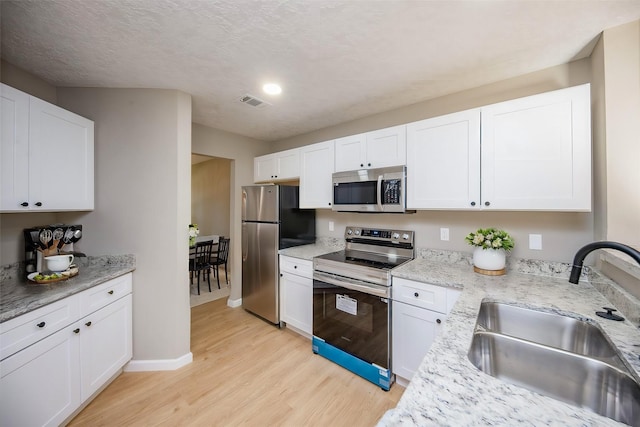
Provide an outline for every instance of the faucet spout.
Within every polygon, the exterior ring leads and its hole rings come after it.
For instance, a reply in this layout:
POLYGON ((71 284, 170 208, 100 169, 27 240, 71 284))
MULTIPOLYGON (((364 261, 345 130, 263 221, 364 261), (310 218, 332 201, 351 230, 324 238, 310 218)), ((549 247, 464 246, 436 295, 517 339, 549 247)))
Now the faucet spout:
POLYGON ((640 265, 640 251, 637 250, 631 247, 617 242, 609 241, 600 241, 596 242, 590 243, 579 249, 575 255, 572 266, 569 282, 572 283, 577 284, 583 267, 584 260, 588 254, 594 250, 603 248, 608 249, 614 249, 622 252, 630 256, 640 265))

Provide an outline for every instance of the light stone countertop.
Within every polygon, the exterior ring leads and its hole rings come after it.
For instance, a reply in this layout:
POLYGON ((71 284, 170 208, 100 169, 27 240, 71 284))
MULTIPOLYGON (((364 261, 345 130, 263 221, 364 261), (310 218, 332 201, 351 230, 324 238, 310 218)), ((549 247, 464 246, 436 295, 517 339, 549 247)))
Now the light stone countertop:
POLYGON ((67 280, 49 284, 37 284, 26 279, 24 271, 20 270, 20 263, 3 266, 0 270, 0 323, 34 310, 105 282, 135 270, 135 255, 119 255, 117 256, 105 256, 82 258, 76 258, 75 263, 79 269, 79 274, 67 280))
POLYGON ((576 285, 568 282, 569 265, 525 260, 510 261, 506 276, 484 276, 474 272, 469 257, 461 254, 424 250, 418 258, 393 270, 393 276, 461 289, 461 294, 444 324, 442 334, 437 338, 405 391, 396 408, 387 412, 377 426, 542 426, 586 426, 625 425, 594 413, 504 382, 479 371, 468 359, 467 355, 481 301, 485 298, 501 302, 509 302, 580 318, 588 318, 600 325, 625 357, 627 363, 640 375, 640 329, 630 321, 618 322, 602 319, 594 314, 604 306, 617 306, 606 299, 594 286, 616 286, 609 279, 587 269, 582 277, 588 277, 591 282, 583 281, 576 285))
POLYGON ((344 249, 345 245, 344 239, 318 238, 315 244, 306 245, 293 247, 285 249, 279 250, 279 255, 283 255, 306 260, 312 260, 314 257, 344 249))

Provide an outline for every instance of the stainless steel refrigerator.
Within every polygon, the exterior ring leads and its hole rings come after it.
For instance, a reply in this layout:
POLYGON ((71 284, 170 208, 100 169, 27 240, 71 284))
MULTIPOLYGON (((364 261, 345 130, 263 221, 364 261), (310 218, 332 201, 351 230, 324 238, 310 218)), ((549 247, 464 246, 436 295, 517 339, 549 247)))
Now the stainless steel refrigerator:
POLYGON ((245 310, 279 326, 279 284, 278 251, 285 248, 315 243, 315 210, 299 210, 298 186, 266 185, 242 187, 242 303, 245 310))

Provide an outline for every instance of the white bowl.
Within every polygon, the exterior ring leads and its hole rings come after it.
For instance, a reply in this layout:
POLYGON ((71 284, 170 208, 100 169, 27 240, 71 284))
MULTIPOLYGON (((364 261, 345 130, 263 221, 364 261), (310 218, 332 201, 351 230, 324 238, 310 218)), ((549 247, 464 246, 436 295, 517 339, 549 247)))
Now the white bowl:
POLYGON ((44 258, 46 262, 47 268, 49 271, 56 272, 61 272, 67 270, 73 261, 75 256, 71 254, 61 255, 49 256, 44 258))

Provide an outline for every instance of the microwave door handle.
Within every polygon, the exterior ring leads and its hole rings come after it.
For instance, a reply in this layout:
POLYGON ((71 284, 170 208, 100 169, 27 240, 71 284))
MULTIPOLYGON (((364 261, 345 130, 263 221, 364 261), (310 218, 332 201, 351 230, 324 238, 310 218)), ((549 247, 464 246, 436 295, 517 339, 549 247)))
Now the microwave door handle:
POLYGON ((377 189, 378 199, 377 197, 378 203, 378 207, 381 212, 383 210, 382 197, 382 187, 383 175, 379 175, 377 181, 377 189))

